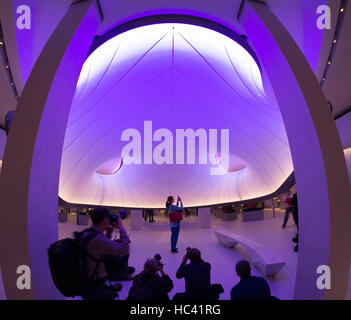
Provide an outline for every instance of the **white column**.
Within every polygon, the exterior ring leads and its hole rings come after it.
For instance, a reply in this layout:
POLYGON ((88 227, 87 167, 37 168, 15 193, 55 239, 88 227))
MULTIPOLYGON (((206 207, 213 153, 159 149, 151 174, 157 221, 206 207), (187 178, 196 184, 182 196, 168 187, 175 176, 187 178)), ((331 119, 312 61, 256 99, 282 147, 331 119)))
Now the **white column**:
POLYGON ((142 210, 131 210, 131 230, 141 230, 142 228, 142 210))
POLYGON ((200 226, 200 228, 211 228, 211 212, 210 208, 199 208, 198 211, 198 218, 200 226))

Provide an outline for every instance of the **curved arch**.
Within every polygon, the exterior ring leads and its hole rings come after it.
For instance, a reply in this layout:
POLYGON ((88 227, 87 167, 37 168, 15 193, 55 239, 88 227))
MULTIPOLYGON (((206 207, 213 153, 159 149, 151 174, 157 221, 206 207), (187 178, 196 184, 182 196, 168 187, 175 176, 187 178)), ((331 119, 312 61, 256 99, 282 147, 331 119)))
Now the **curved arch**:
MULTIPOLYGON (((55 238, 56 217, 57 201, 58 170, 63 142, 63 134, 58 135, 53 124, 64 130, 70 106, 70 95, 60 107, 61 116, 57 119, 57 105, 52 92, 59 92, 63 85, 63 71, 69 69, 75 75, 67 85, 72 97, 79 72, 79 66, 72 67, 70 59, 77 55, 75 62, 83 63, 84 56, 98 24, 96 10, 90 9, 94 1, 90 0, 74 4, 50 39, 35 67, 25 87, 5 152, 5 159, 0 185, 1 207, 9 216, 0 216, 0 244, 1 268, 4 275, 6 294, 9 299, 56 298, 57 294, 48 276, 48 268, 43 268, 46 258, 43 254, 48 242, 55 238), (16 289, 16 265, 29 264, 33 272, 33 289, 23 291, 16 289), (42 71, 48 66, 46 58, 55 47, 55 64, 48 70, 42 71), (39 82, 43 87, 41 97, 33 97, 32 90, 39 82), (58 36, 62 27, 72 36, 65 39, 58 36), (39 220, 47 226, 48 230, 40 230, 39 220), (56 215, 40 215, 46 211, 53 211, 56 215), (16 149, 24 148, 19 160, 16 149), (22 176, 24 183, 18 183, 18 173, 22 176), (12 244, 12 252, 8 252, 7 242, 12 244), (43 202, 43 194, 49 197, 43 202), (51 127, 51 135, 46 134, 51 127)), ((269 75, 281 106, 293 154, 301 214, 301 244, 295 293, 295 298, 344 298, 350 262, 350 237, 349 233, 351 220, 344 199, 350 198, 350 185, 347 178, 345 160, 335 125, 331 118, 326 100, 307 62, 293 40, 267 6, 250 1, 246 3, 242 17, 242 22, 269 75), (330 291, 320 291, 315 287, 316 265, 327 264, 332 268, 333 285, 330 291), (288 88, 279 83, 280 75, 284 75, 288 88), (265 52, 267 44, 271 46, 269 55, 265 52), (257 40, 262 36, 266 39, 265 44, 257 40), (317 242, 322 250, 315 251, 317 242)))
POLYGON ((253 1, 246 1, 240 20, 247 32, 248 36, 256 51, 269 77, 280 107, 288 137, 294 165, 297 189, 299 196, 299 253, 294 299, 344 299, 347 287, 351 257, 351 218, 348 206, 344 199, 350 199, 350 186, 346 167, 346 163, 337 129, 329 109, 328 102, 308 62, 296 43, 282 24, 272 12, 267 4, 253 1), (321 265, 328 265, 331 270, 333 286, 330 290, 321 290, 317 288, 316 283, 318 277, 317 268, 321 265))
POLYGON ((47 260, 47 247, 58 239, 57 218, 58 203, 57 196, 62 149, 67 120, 80 71, 100 20, 94 0, 74 2, 51 36, 37 61, 23 90, 6 146, 0 182, 0 200, 2 213, 0 217, 0 261, 6 295, 8 300, 45 299, 57 299, 61 297, 52 281, 47 260), (31 271, 31 289, 21 290, 16 285, 18 274, 16 274, 17 267, 23 265, 29 266, 31 271), (20 157, 17 150, 21 150, 20 157))

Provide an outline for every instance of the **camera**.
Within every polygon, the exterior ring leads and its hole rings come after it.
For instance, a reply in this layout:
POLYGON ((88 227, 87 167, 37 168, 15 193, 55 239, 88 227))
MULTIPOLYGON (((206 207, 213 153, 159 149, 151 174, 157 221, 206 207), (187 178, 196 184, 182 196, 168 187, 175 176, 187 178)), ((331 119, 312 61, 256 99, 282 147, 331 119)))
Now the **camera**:
POLYGON ((189 260, 189 254, 192 248, 191 247, 187 247, 186 250, 186 256, 189 260))
POLYGON ((160 267, 163 268, 164 264, 162 263, 161 262, 161 258, 160 254, 156 253, 158 254, 155 254, 154 258, 157 262, 160 267))
MULTIPOLYGON (((110 224, 117 223, 118 219, 118 215, 114 214, 111 214, 110 217, 110 224)), ((127 212, 125 210, 121 210, 123 211, 120 211, 119 215, 120 215, 122 220, 126 219, 127 215, 127 212)))

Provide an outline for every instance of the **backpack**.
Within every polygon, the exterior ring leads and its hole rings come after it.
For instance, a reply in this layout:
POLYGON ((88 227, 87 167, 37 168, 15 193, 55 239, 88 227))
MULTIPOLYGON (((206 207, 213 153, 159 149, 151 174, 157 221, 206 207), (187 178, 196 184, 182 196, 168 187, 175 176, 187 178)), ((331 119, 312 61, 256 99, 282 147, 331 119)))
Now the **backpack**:
MULTIPOLYGON (((86 263, 86 258, 87 254, 85 251, 86 244, 94 237, 98 234, 98 231, 92 228, 88 228, 80 232, 74 232, 74 238, 68 238, 57 241, 48 247, 48 254, 50 271, 53 281, 58 290, 66 297, 82 296, 87 286, 88 278, 86 263)), ((95 269, 97 269, 98 263, 95 269)))
POLYGON ((171 212, 167 215, 169 215, 169 218, 170 222, 179 222, 184 219, 183 218, 182 210, 178 210, 180 211, 171 212))
POLYGON ((153 281, 153 279, 146 283, 143 280, 141 275, 138 275, 135 279, 131 288, 130 288, 128 296, 126 300, 152 300, 154 295, 154 294, 151 289, 150 286, 153 281))

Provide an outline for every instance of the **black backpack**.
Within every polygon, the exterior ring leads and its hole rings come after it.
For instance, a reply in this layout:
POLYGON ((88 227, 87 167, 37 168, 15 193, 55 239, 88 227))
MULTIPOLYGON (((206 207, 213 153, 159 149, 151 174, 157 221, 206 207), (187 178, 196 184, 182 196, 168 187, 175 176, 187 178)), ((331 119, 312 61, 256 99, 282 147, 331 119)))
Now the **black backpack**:
MULTIPOLYGON (((88 228, 80 232, 74 232, 74 238, 68 238, 60 240, 50 245, 48 251, 49 265, 53 281, 58 290, 66 297, 82 296, 87 288, 88 277, 86 263, 87 254, 85 250, 85 246, 92 238, 98 234, 98 231, 92 228, 88 228)), ((98 263, 95 269, 97 269, 98 263)))

